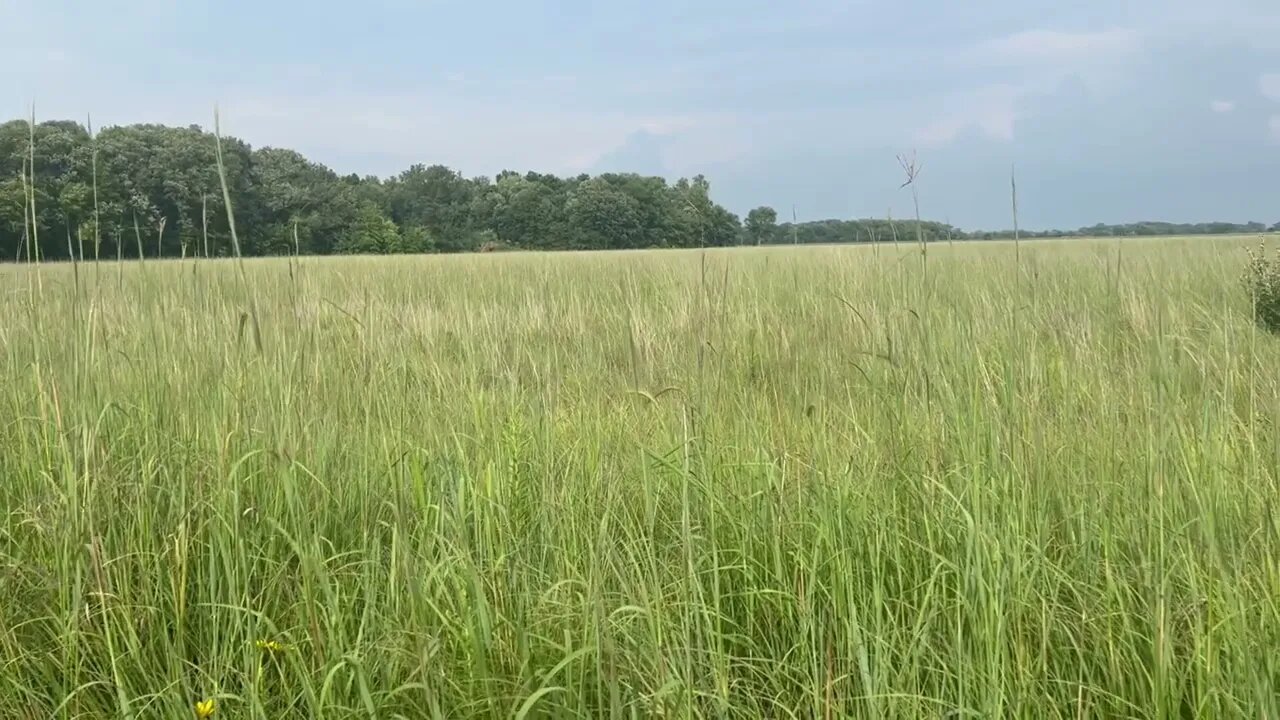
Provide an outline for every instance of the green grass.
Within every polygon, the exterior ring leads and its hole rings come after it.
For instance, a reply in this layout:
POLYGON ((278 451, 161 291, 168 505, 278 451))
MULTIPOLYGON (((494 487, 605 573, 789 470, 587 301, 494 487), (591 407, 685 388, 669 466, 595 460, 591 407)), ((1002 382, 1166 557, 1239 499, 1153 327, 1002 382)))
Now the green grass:
POLYGON ((245 261, 245 281, 230 261, 0 268, 0 718, 191 718, 197 699, 216 699, 216 718, 967 718, 1280 718, 1280 526, 1275 507, 1280 466, 1280 341, 1255 328, 1239 279, 1250 239, 1024 242, 1020 269, 1010 244, 931 245, 925 278, 915 246, 460 256, 245 261), (248 315, 255 301, 262 334, 259 352, 248 315))

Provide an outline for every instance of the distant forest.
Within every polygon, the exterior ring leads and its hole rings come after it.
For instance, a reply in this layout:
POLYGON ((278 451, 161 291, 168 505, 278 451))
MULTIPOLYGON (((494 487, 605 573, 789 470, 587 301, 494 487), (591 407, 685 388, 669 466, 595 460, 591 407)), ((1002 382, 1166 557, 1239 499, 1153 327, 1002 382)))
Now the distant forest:
MULTIPOLYGON (((288 149, 254 148, 235 138, 223 137, 222 148, 226 178, 242 252, 247 255, 370 253, 461 252, 514 248, 539 250, 723 246, 748 244, 916 241, 915 221, 882 219, 840 220, 778 224, 775 210, 761 206, 741 218, 711 200, 709 183, 702 175, 670 183, 663 178, 626 174, 581 175, 567 178, 533 172, 469 178, 443 165, 415 165, 388 179, 341 175, 288 149)), ((73 121, 29 122, 20 120, 0 124, 0 260, 84 258, 230 256, 233 247, 217 168, 215 136, 196 126, 137 125, 105 128, 93 136, 85 125, 73 121)), ((1256 233, 1280 229, 1257 222, 1186 224, 1148 222, 1122 225, 1097 225, 1070 231, 1021 232, 1022 237, 1044 237, 1256 233)), ((968 231, 929 220, 920 226, 925 241, 1012 238, 1012 231, 968 231)))

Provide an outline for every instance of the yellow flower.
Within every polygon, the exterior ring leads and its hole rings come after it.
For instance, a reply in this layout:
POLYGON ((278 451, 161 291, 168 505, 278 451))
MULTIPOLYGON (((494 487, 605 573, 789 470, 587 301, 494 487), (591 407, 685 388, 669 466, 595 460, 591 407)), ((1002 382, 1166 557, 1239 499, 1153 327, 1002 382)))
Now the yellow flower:
POLYGON ((196 703, 194 709, 195 716, 200 720, 208 720, 214 714, 215 708, 215 701, 212 699, 206 699, 196 703))
POLYGON ((281 653, 289 649, 288 646, 273 640, 255 640, 255 645, 258 649, 271 654, 281 653))

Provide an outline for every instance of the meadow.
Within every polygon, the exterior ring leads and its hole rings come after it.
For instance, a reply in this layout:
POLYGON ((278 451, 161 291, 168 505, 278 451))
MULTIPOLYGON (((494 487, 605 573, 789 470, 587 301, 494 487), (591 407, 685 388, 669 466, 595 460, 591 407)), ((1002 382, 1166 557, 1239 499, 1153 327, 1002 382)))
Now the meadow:
POLYGON ((1249 238, 982 243, 879 246, 481 255, 67 263, 0 268, 0 718, 254 718, 1280 718, 1280 430, 1280 340, 1255 326, 1240 280, 1249 238))

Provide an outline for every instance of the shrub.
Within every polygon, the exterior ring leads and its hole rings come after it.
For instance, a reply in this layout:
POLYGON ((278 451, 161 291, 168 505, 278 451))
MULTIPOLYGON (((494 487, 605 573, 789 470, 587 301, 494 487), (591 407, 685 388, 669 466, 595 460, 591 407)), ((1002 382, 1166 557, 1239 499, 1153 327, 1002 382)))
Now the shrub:
POLYGON ((1268 257, 1264 243, 1260 244, 1257 251, 1249 250, 1250 259, 1245 277, 1245 283, 1252 299, 1255 320, 1263 327, 1272 332, 1280 333, 1280 252, 1268 257))
POLYGON ((438 250, 438 245, 435 235, 426 227, 410 225, 401 230, 399 246, 393 251, 403 253, 430 253, 438 250))
POLYGON ((473 232, 470 238, 471 247, 477 251, 483 253, 504 251, 511 248, 499 239, 496 233, 489 229, 473 232))

